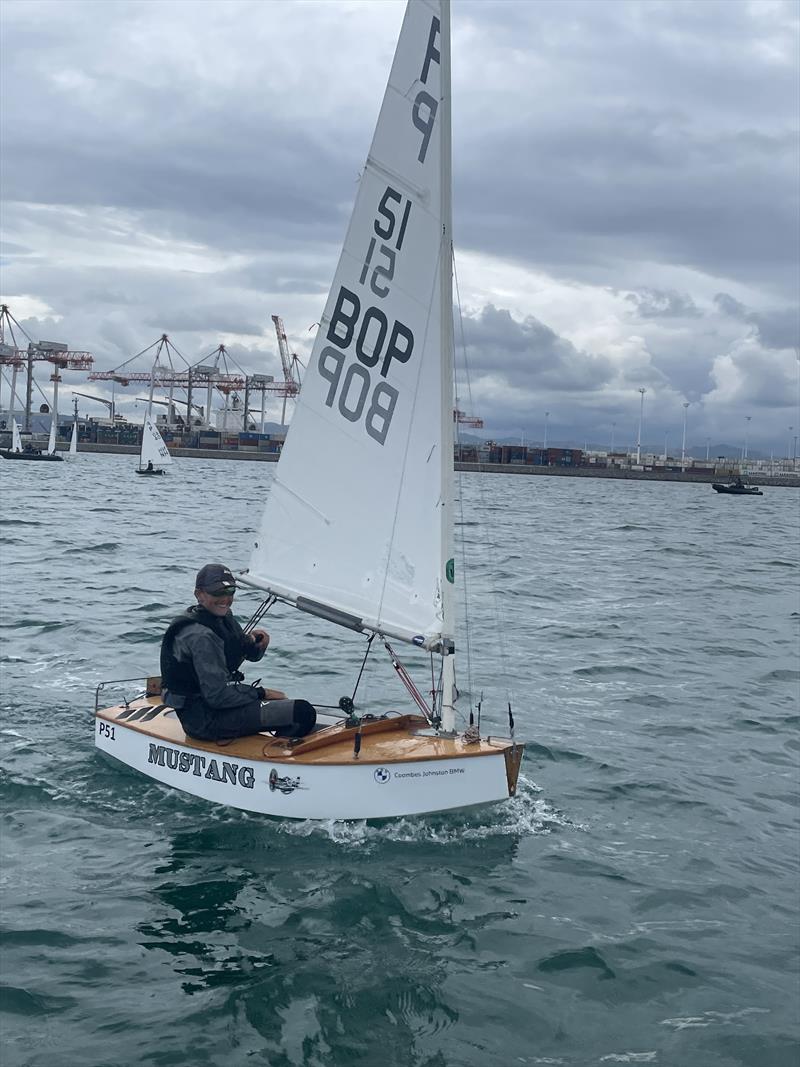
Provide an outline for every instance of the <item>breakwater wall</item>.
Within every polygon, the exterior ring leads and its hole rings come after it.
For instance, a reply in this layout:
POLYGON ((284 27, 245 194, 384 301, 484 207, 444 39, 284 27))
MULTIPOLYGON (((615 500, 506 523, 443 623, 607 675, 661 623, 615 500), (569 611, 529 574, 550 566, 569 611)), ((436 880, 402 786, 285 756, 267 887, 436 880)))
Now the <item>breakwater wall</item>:
MULTIPOLYGON (((528 464, 479 463, 456 461, 454 467, 457 471, 494 474, 511 474, 535 476, 601 478, 646 481, 666 481, 684 483, 706 483, 729 480, 731 475, 721 472, 715 474, 693 472, 689 470, 682 472, 653 470, 649 471, 639 471, 622 468, 608 468, 565 466, 539 466, 528 464)), ((280 454, 255 451, 242 451, 211 449, 193 449, 176 447, 170 449, 172 457, 191 459, 195 458, 276 463, 280 454)), ((138 455, 138 447, 120 444, 80 442, 79 453, 106 453, 138 455)), ((751 484, 774 487, 800 487, 800 475, 785 475, 773 478, 766 476, 748 475, 746 480, 751 484)))

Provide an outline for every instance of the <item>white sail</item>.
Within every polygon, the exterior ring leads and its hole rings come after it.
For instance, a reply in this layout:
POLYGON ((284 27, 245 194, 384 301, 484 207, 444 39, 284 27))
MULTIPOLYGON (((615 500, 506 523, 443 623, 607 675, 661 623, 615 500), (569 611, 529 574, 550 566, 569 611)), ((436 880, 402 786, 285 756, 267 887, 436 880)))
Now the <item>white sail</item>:
POLYGON ((22 452, 22 446, 19 426, 14 418, 12 418, 12 452, 22 452))
POLYGON ((68 454, 71 456, 77 455, 77 421, 73 421, 73 425, 68 454))
POLYGON ((48 444, 46 451, 48 455, 53 455, 56 451, 56 421, 57 417, 54 411, 51 420, 48 444))
POLYGON ((145 468, 149 461, 156 467, 162 467, 168 465, 172 462, 172 458, 166 445, 159 431, 147 413, 144 418, 140 456, 140 469, 145 468))
POLYGON ((452 391, 449 340, 442 372, 442 307, 451 321, 444 323, 447 338, 452 325, 449 204, 449 158, 445 161, 447 188, 442 183, 443 155, 449 155, 449 77, 442 79, 443 55, 449 56, 449 14, 445 0, 416 0, 408 5, 371 149, 363 172, 348 232, 245 580, 290 599, 301 597, 361 620, 367 627, 430 647, 449 632, 443 616, 444 571, 449 555, 448 471, 452 469, 452 391))

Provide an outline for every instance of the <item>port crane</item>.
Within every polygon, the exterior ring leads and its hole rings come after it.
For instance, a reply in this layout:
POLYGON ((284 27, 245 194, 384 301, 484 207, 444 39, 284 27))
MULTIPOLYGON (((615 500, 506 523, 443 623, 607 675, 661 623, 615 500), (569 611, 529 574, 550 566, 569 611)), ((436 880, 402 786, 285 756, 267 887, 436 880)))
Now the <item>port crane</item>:
POLYGON ((301 363, 297 356, 289 352, 288 342, 282 318, 277 315, 272 315, 271 318, 275 328, 284 379, 282 390, 279 395, 283 396, 283 402, 281 420, 281 426, 285 425, 286 402, 288 398, 296 398, 299 392, 301 382, 297 366, 301 363))
MULTIPOLYGON (((80 397, 91 400, 109 407, 109 416, 113 424, 115 417, 115 403, 113 395, 111 400, 107 400, 103 398, 93 395, 75 391, 73 390, 71 395, 75 398, 80 397)), ((74 402, 77 411, 77 398, 74 402)))
POLYGON ((0 309, 0 366, 9 366, 12 372, 9 416, 13 417, 18 372, 24 367, 27 371, 24 413, 24 430, 30 432, 33 383, 33 362, 46 361, 54 366, 49 380, 53 383, 53 401, 52 406, 53 418, 57 417, 58 407, 58 387, 62 380, 60 372, 65 369, 86 370, 92 367, 94 361, 90 352, 70 350, 68 344, 61 342, 34 342, 15 318, 6 304, 1 304, 0 309), (23 348, 18 345, 14 327, 27 339, 27 347, 23 348))
POLYGON ((220 356, 225 357, 225 345, 220 345, 212 355, 216 356, 213 364, 199 363, 193 366, 188 363, 170 340, 168 334, 162 334, 159 339, 137 354, 110 371, 96 371, 87 376, 90 381, 109 381, 126 387, 133 383, 149 383, 148 413, 154 402, 154 392, 157 387, 167 389, 168 395, 167 406, 171 410, 176 402, 173 395, 176 388, 187 389, 189 410, 193 406, 191 392, 196 385, 206 384, 208 389, 208 402, 207 409, 210 413, 211 389, 216 388, 225 395, 240 390, 245 384, 245 378, 238 374, 229 374, 225 363, 225 373, 221 373, 218 368, 220 356), (130 369, 130 364, 155 348, 153 363, 149 372, 130 369), (183 363, 184 367, 177 366, 173 355, 183 363))
POLYGON ((188 411, 200 407, 193 402, 193 391, 199 387, 206 388, 205 421, 210 422, 212 393, 215 389, 225 397, 225 409, 223 413, 223 430, 230 395, 244 390, 245 423, 248 415, 250 392, 262 392, 262 429, 264 420, 264 402, 267 391, 285 395, 288 387, 290 395, 295 395, 299 386, 295 383, 276 382, 272 376, 260 374, 248 375, 241 371, 231 372, 228 366, 229 355, 223 343, 196 363, 190 365, 170 340, 168 334, 162 334, 159 339, 111 371, 95 371, 88 376, 90 381, 110 381, 126 387, 134 383, 149 383, 148 410, 152 409, 155 388, 168 390, 167 406, 170 412, 176 403, 186 404, 188 411), (133 370, 130 365, 155 348, 152 366, 149 371, 133 370), (187 401, 177 401, 174 397, 175 389, 186 389, 187 401))
POLYGON ((484 422, 482 418, 475 416, 470 416, 459 409, 455 408, 453 413, 454 417, 454 421, 457 425, 461 425, 479 429, 484 427, 484 422))

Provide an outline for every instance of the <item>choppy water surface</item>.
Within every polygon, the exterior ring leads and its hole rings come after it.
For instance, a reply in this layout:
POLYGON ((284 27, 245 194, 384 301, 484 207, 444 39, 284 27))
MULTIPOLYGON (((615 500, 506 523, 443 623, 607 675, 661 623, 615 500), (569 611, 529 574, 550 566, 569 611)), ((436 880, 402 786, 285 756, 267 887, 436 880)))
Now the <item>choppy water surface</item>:
MULTIPOLYGON (((158 482, 134 477, 131 457, 81 456, 71 465, 1 464, 2 615, 3 1067, 206 1065, 463 1067, 640 1063, 674 1067, 795 1067, 798 1055, 798 597, 799 492, 767 489, 762 498, 718 497, 706 486, 464 474, 462 525, 470 571, 471 670, 461 665, 461 691, 484 692, 484 726, 501 727, 510 686, 518 732, 530 741, 520 797, 497 810, 376 825, 281 823, 214 808, 102 761, 93 751, 91 712, 97 682, 155 671, 160 634, 173 613, 190 602, 193 572, 209 559, 245 566, 271 466, 219 461, 183 461, 158 482)), ((294 694, 327 703, 350 691, 363 641, 283 608, 271 615, 268 664, 249 668, 294 694)), ((379 656, 369 666, 362 695, 377 706, 399 706, 404 692, 379 656)), ((242 596, 240 614, 256 603, 242 596)))

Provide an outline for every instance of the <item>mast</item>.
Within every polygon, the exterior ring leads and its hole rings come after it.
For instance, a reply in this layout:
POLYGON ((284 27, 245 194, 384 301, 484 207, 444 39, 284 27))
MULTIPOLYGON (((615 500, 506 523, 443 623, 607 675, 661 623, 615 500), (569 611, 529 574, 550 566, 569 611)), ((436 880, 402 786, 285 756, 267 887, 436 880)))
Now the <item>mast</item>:
POLYGON ((453 441, 453 322, 452 283, 452 182, 450 0, 441 0, 440 52, 441 60, 441 118, 439 131, 441 154, 441 205, 442 233, 440 293, 441 365, 441 405, 442 521, 441 529, 442 597, 442 652, 443 656, 441 726, 443 733, 452 733, 454 729, 455 656, 454 651, 453 522, 454 446, 453 441))

